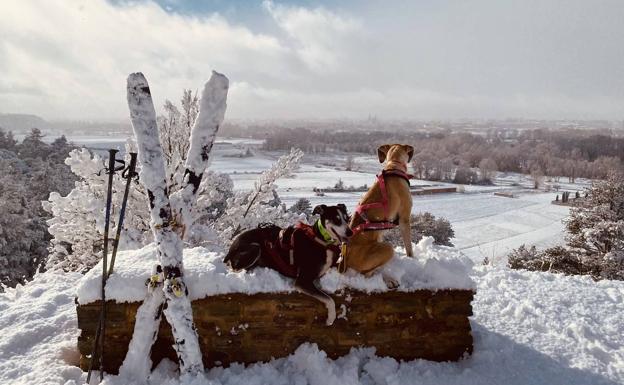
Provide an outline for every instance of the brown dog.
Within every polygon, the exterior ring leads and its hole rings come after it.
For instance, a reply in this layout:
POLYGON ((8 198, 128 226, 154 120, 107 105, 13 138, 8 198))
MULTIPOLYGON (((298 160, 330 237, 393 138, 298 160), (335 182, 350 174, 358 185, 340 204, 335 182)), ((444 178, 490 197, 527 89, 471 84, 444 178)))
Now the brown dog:
POLYGON ((374 204, 364 209, 363 215, 355 213, 352 218, 350 225, 356 234, 350 239, 347 249, 345 261, 346 266, 364 274, 369 275, 392 258, 394 253, 393 248, 389 243, 382 242, 383 230, 374 230, 374 225, 363 231, 357 231, 358 226, 367 227, 361 225, 367 221, 376 225, 384 223, 390 227, 390 223, 398 221, 406 252, 408 256, 413 256, 410 229, 410 218, 412 206, 412 199, 408 180, 400 174, 407 174, 407 163, 411 160, 414 150, 412 146, 400 144, 388 144, 378 147, 378 155, 380 163, 386 162, 383 181, 385 185, 386 195, 385 207, 373 203, 384 201, 380 181, 376 181, 359 202, 359 207, 369 204, 374 204))

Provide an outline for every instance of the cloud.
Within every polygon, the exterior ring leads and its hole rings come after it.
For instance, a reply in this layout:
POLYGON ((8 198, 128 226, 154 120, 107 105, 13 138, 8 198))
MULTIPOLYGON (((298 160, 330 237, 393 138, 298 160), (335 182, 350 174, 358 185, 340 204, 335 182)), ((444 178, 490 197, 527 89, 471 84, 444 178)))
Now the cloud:
POLYGON ((337 71, 346 57, 344 49, 348 47, 349 39, 356 39, 364 32, 359 21, 353 18, 340 16, 323 8, 310 9, 302 7, 277 5, 269 0, 264 0, 263 5, 282 31, 286 33, 290 43, 297 55, 308 68, 318 72, 337 71))
POLYGON ((150 81, 158 106, 167 98, 177 100, 183 88, 199 89, 213 69, 226 73, 231 79, 228 118, 288 118, 365 117, 371 114, 388 118, 532 117, 543 118, 624 118, 624 26, 618 16, 624 14, 624 2, 605 0, 595 4, 581 0, 529 0, 521 2, 495 0, 415 2, 409 1, 382 2, 372 1, 353 2, 347 7, 290 5, 281 1, 258 3, 254 21, 241 23, 235 5, 207 14, 175 13, 175 2, 168 2, 168 10, 151 1, 112 3, 102 0, 26 0, 4 4, 0 17, 0 112, 36 113, 48 118, 93 119, 126 119, 125 80, 129 72, 143 71, 150 81))
POLYGON ((68 1, 53 0, 13 2, 4 6, 0 18, 0 69, 3 75, 0 79, 0 105, 3 110, 9 111, 27 108, 32 112, 55 118, 68 117, 118 118, 125 114, 125 79, 130 72, 144 71, 161 103, 164 97, 177 98, 183 88, 200 87, 214 69, 222 71, 234 78, 243 75, 258 79, 271 79, 276 72, 287 72, 288 52, 275 37, 253 32, 244 27, 233 25, 216 14, 203 17, 190 17, 167 13, 154 3, 146 2, 130 5, 114 6, 104 1, 68 1), (13 89, 38 89, 38 93, 6 92, 13 89))

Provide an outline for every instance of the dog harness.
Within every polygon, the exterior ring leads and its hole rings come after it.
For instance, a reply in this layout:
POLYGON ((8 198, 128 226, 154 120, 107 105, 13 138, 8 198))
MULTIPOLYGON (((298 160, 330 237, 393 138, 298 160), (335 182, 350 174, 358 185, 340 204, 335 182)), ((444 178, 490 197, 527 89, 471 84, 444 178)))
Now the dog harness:
POLYGON ((329 249, 337 255, 340 255, 341 248, 336 245, 318 219, 313 226, 308 225, 300 222, 294 226, 290 226, 280 231, 278 239, 273 241, 269 240, 265 241, 265 249, 279 273, 291 278, 296 278, 298 275, 298 267, 294 264, 295 240, 295 233, 302 233, 326 249, 329 249), (323 239, 319 238, 316 234, 314 228, 323 236, 323 239))
POLYGON ((407 182, 408 186, 410 185, 409 180, 413 178, 413 176, 399 169, 391 169, 387 170, 382 170, 382 174, 376 175, 382 198, 381 202, 376 202, 357 205, 354 215, 358 215, 364 222, 356 226, 352 230, 354 234, 364 231, 371 231, 391 229, 398 225, 397 220, 391 221, 389 217, 388 196, 385 184, 385 178, 388 176, 395 176, 403 178, 407 182), (382 208, 384 211, 384 216, 387 220, 375 222, 370 221, 366 214, 366 211, 375 208, 382 208))

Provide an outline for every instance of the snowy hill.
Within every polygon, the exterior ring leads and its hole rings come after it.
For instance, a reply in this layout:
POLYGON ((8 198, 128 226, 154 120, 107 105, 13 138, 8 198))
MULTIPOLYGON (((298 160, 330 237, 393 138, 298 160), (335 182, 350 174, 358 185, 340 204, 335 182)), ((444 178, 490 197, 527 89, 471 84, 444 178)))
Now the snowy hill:
POLYGON ((16 134, 29 132, 33 128, 46 129, 50 127, 50 124, 42 118, 36 115, 28 114, 0 114, 0 127, 8 131, 12 131, 16 134))
MULTIPOLYGON (((252 365, 246 368, 236 365, 227 369, 215 368, 207 371, 204 379, 178 381, 172 362, 162 362, 153 375, 151 384, 323 384, 505 384, 573 384, 612 385, 624 383, 624 282, 608 281, 595 282, 586 277, 569 277, 551 274, 509 270, 503 267, 478 266, 471 270, 470 277, 476 282, 477 292, 473 305, 474 315, 471 321, 475 342, 473 355, 458 363, 435 363, 426 361, 398 362, 391 358, 375 357, 373 349, 357 349, 334 362, 314 345, 304 344, 291 356, 268 363, 252 365)), ((82 384, 86 376, 76 366, 78 358, 76 340, 78 333, 74 300, 81 275, 46 272, 35 277, 34 281, 0 295, 0 380, 4 384, 82 384)), ((115 376, 106 376, 104 384, 127 384, 124 380, 115 376)))

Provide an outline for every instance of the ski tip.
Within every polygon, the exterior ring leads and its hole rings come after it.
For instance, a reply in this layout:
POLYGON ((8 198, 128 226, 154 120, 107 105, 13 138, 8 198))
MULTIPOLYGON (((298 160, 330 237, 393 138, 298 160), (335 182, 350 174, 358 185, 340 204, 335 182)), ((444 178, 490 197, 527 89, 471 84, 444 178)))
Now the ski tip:
POLYGON ((145 90, 149 93, 149 86, 147 81, 145 77, 142 72, 135 72, 137 73, 132 73, 128 76, 127 81, 128 88, 141 88, 145 90))
POLYGON ((229 79, 224 75, 218 72, 213 70, 212 73, 210 80, 206 83, 206 88, 211 87, 227 89, 229 88, 229 79))

